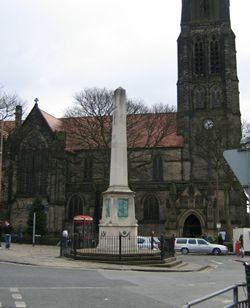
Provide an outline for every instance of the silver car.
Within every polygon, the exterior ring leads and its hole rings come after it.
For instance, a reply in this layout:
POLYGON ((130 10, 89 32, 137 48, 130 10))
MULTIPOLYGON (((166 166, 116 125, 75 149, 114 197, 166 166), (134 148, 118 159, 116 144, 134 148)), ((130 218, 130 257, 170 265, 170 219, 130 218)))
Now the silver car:
POLYGON ((222 254, 227 254, 228 250, 227 246, 223 245, 215 244, 210 243, 205 240, 201 238, 176 238, 175 241, 175 251, 179 251, 183 254, 194 253, 205 253, 217 255, 222 254))
MULTIPOLYGON (((152 248, 151 243, 152 240, 151 237, 142 236, 138 236, 137 238, 138 246, 139 248, 143 248, 150 249, 152 248)), ((157 237, 153 237, 153 248, 156 249, 160 248, 160 242, 158 238, 157 237)))

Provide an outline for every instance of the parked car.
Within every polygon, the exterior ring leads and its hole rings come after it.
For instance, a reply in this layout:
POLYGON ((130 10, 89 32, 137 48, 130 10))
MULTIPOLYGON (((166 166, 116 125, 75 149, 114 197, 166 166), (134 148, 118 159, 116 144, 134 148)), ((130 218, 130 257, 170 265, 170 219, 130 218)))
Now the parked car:
POLYGON ((228 249, 226 245, 213 244, 201 238, 176 238, 175 243, 175 251, 179 251, 183 254, 194 253, 210 253, 216 255, 222 254, 226 254, 228 253, 228 249))
MULTIPOLYGON (((137 239, 138 247, 140 248, 151 249, 151 239, 150 235, 149 237, 142 236, 138 236, 137 239)), ((153 248, 155 249, 159 249, 160 247, 160 241, 157 237, 153 237, 153 248)))

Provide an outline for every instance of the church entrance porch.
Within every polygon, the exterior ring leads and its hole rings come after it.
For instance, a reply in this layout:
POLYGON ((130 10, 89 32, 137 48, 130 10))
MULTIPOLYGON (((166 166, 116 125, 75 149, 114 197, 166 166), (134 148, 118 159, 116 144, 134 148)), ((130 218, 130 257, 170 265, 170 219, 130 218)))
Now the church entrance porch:
POLYGON ((186 219, 183 226, 183 237, 201 237, 202 233, 201 223, 200 222, 198 218, 193 214, 190 214, 186 219))

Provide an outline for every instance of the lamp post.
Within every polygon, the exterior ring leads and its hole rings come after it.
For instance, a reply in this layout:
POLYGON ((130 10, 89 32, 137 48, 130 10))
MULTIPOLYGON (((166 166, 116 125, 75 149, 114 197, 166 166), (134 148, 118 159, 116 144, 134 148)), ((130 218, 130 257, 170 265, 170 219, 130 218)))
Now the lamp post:
POLYGON ((6 117, 6 115, 4 113, 0 112, 0 145, 0 210, 2 205, 3 200, 2 191, 2 180, 3 174, 2 170, 3 162, 3 146, 4 134, 8 134, 7 133, 4 129, 4 120, 6 117))

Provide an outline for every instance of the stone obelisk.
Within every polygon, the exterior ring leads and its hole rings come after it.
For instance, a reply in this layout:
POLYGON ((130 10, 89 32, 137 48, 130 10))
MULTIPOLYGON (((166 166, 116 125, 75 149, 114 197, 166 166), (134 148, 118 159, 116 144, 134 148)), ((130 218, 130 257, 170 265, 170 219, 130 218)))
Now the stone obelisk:
POLYGON ((99 223, 99 230, 100 244, 102 244, 102 239, 109 237, 122 235, 123 236, 127 236, 136 237, 138 228, 137 221, 135 217, 135 208, 134 199, 135 193, 130 190, 128 186, 127 147, 127 128, 126 121, 127 117, 126 98, 126 93, 124 89, 119 88, 114 91, 114 108, 112 126, 111 156, 110 175, 110 181, 109 188, 103 194, 103 200, 102 217, 99 223))

